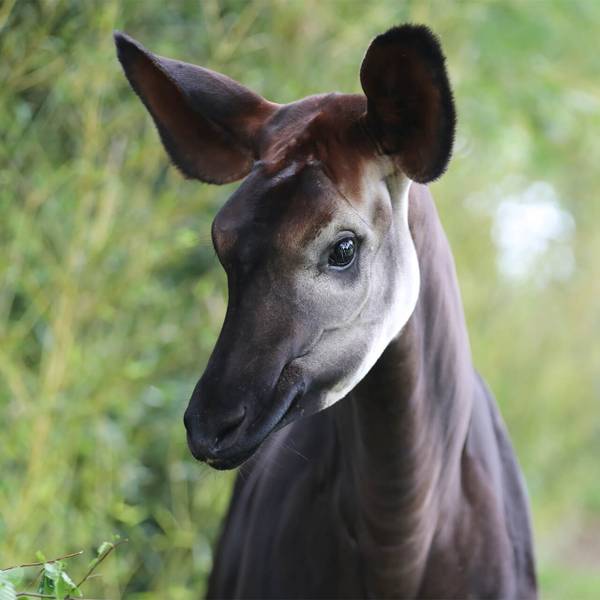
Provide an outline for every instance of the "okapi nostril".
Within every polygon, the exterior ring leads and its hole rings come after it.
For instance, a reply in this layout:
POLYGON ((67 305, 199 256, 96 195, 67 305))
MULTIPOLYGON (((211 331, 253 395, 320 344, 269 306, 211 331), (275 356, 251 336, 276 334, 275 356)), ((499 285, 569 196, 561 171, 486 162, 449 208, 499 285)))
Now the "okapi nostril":
POLYGON ((215 447, 221 446, 226 439, 231 439, 245 419, 246 415, 246 408, 244 405, 239 413, 229 416, 223 420, 222 426, 220 431, 215 438, 213 443, 215 447))

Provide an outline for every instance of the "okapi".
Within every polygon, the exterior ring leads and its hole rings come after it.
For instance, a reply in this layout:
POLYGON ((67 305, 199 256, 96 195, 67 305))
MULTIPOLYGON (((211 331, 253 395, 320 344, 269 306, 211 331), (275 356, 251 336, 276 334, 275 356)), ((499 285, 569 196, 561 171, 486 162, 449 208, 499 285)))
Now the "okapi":
POLYGON ((220 470, 238 467, 253 455, 238 476, 216 553, 207 593, 208 598, 535 598, 537 593, 528 504, 520 470, 494 399, 474 368, 451 251, 426 184, 442 175, 450 159, 455 129, 455 110, 440 43, 426 26, 401 25, 377 37, 368 48, 359 73, 364 94, 325 93, 282 105, 267 101, 219 72, 154 55, 125 34, 115 33, 118 55, 129 81, 152 116, 168 154, 184 176, 215 184, 245 179, 216 215, 212 229, 213 246, 228 278, 229 304, 222 329, 205 371, 194 390, 184 419, 189 447, 194 457, 220 470))

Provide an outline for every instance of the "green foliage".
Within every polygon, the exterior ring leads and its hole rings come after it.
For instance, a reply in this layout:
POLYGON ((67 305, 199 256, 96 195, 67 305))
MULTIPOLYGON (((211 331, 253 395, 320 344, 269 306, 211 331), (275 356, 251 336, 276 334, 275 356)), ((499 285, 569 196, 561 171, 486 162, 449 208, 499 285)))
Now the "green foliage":
POLYGON ((64 600, 69 596, 80 596, 84 595, 65 570, 65 566, 63 561, 57 561, 52 563, 44 563, 39 585, 37 591, 41 594, 54 597, 58 600, 64 600))
POLYGON ((8 575, 1 571, 0 572, 0 600, 13 600, 17 599, 15 585, 8 575))
POLYGON ((0 570, 0 600, 12 600, 16 598, 47 598, 55 600, 75 600, 79 598, 84 600, 82 588, 92 576, 97 567, 123 542, 118 540, 114 542, 103 542, 98 549, 95 557, 90 563, 87 571, 77 584, 67 571, 67 561, 81 555, 82 551, 67 555, 48 561, 39 550, 37 556, 39 562, 26 564, 16 567, 10 567, 0 570), (17 587, 34 587, 37 581, 36 591, 17 591, 17 587))
MULTIPOLYGON (((85 583, 90 597, 188 600, 202 594, 211 563, 211 547, 228 499, 232 476, 212 472, 189 458, 181 420, 186 402, 216 338, 224 313, 227 288, 210 244, 210 221, 232 188, 216 188, 183 180, 169 165, 150 120, 123 78, 112 45, 112 29, 126 30, 155 51, 223 71, 275 101, 284 102, 324 90, 359 91, 358 68, 369 39, 392 24, 406 20, 427 23, 442 36, 460 114, 456 151, 450 170, 432 189, 455 254, 476 364, 496 394, 525 472, 532 501, 544 596, 596 598, 599 548, 581 532, 600 532, 600 480, 596 463, 600 450, 600 311, 599 183, 594 158, 600 155, 600 57, 596 50, 600 5, 590 1, 500 2, 383 1, 379 2, 246 0, 162 1, 5 0, 0 6, 0 360, 0 558, 22 561, 38 546, 54 557, 68 545, 93 550, 95 541, 116 530, 130 540, 126 549, 102 567, 104 575, 85 583), (550 185, 576 225, 570 244, 575 267, 565 276, 555 277, 550 255, 541 256, 530 276, 519 280, 506 277, 497 267, 493 228, 499 204, 540 180, 550 185), (553 276, 541 281, 534 276, 544 268, 553 276)), ((58 564, 44 577, 62 594, 72 594, 58 564)), ((0 572, 0 599, 12 598, 14 583, 0 572)))

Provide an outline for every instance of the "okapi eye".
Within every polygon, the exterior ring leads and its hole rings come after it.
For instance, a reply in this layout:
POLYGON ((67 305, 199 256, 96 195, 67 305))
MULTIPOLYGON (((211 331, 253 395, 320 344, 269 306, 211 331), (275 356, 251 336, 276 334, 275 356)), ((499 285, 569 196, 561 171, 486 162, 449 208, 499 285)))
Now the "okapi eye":
POLYGON ((349 266, 353 261, 356 249, 356 241, 352 238, 344 238, 335 244, 329 256, 328 262, 331 267, 342 268, 349 266))

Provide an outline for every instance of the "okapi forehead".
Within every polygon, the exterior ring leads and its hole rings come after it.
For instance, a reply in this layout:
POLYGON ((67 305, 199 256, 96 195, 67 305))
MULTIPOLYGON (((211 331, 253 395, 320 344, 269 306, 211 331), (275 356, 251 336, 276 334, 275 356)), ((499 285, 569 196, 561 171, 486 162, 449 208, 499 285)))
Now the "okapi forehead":
POLYGON ((214 223, 213 236, 218 252, 225 253, 241 239, 247 247, 259 248, 267 243, 282 247, 292 244, 302 244, 313 238, 330 223, 335 213, 350 206, 369 220, 381 210, 369 188, 376 155, 375 146, 365 131, 364 124, 366 101, 362 95, 329 94, 311 97, 280 107, 264 128, 259 143, 259 158, 252 171, 219 212, 214 223))
POLYGON ((314 96, 280 107, 264 128, 258 152, 268 172, 274 174, 291 165, 318 164, 336 187, 350 199, 359 201, 361 197, 361 180, 366 163, 375 158, 376 148, 365 127, 366 99, 363 95, 331 94, 314 96))
POLYGON ((313 238, 330 222, 339 202, 343 202, 337 191, 317 163, 311 162, 294 162, 273 175, 266 163, 258 163, 252 172, 221 209, 215 219, 213 227, 213 239, 219 254, 224 254, 233 249, 238 241, 256 248, 269 244, 284 248, 289 245, 301 244, 313 238))

